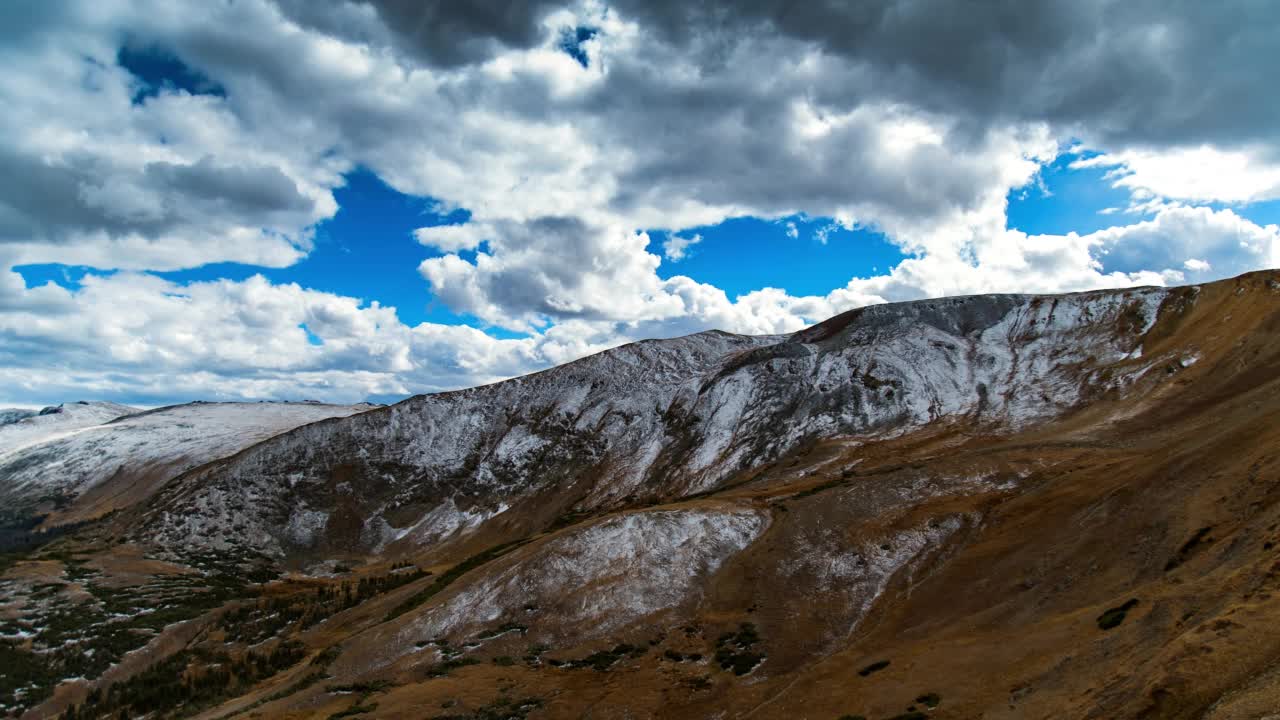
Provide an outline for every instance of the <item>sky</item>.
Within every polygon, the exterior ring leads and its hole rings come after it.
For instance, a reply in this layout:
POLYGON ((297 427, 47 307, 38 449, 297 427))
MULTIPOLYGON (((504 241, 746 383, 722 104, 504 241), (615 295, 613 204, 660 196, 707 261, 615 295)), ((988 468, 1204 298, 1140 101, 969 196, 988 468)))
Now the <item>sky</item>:
POLYGON ((1069 291, 1139 285, 1192 284, 1280 265, 1280 107, 1271 76, 1280 62, 1280 7, 1267 1, 1004 0, 967 4, 942 0, 871 3, 784 2, 333 0, 13 0, 0 6, 0 276, 0 405, 35 406, 84 399, 151 405, 198 400, 380 401, 498 381, 629 342, 717 329, 750 334, 788 333, 861 305, 959 294, 1069 291))

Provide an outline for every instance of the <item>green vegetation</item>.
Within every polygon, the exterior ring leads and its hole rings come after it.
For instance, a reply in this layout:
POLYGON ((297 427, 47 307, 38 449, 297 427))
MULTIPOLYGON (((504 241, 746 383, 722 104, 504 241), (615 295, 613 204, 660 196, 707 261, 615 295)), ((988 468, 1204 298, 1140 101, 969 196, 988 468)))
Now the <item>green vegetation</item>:
POLYGON ((1175 569, 1185 562, 1193 554, 1197 551, 1202 544, 1207 544, 1213 542, 1213 539, 1207 537, 1213 528, 1209 527, 1202 527, 1189 539, 1182 545, 1174 557, 1169 559, 1164 568, 1165 573, 1175 569))
POLYGON ((874 673, 887 668, 890 664, 890 660, 882 660, 870 664, 858 671, 858 674, 863 677, 866 677, 874 673))
POLYGON ((540 664, 542 655, 551 649, 545 644, 536 643, 530 645, 522 659, 526 664, 532 667, 540 664))
POLYGON ((542 707, 543 702, 540 698, 530 697, 517 700, 505 697, 500 697, 491 703, 479 708, 468 714, 451 714, 435 716, 435 720, 525 720, 531 711, 542 707))
POLYGON ((325 691, 329 693, 359 693, 363 695, 368 695, 373 693, 382 691, 392 686, 390 682, 382 680, 361 682, 337 685, 329 685, 325 687, 325 691))
POLYGON ((583 512, 567 511, 559 516, 547 527, 546 532, 553 532, 576 524, 581 521, 591 517, 593 513, 587 512, 583 512))
POLYGON ((87 561, 66 550, 58 548, 40 553, 41 558, 63 562, 63 575, 87 591, 92 599, 69 605, 60 594, 65 583, 44 583, 30 597, 37 602, 24 611, 24 617, 12 629, 34 634, 29 650, 12 643, 0 643, 0 667, 18 667, 21 671, 4 673, 0 680, 0 703, 12 708, 29 708, 44 700, 61 680, 74 677, 93 679, 118 662, 127 653, 143 646, 169 625, 196 618, 234 598, 253 592, 248 586, 250 573, 240 565, 241 558, 201 559, 204 573, 154 577, 145 584, 124 588, 108 588, 97 583, 100 573, 87 566, 87 561))
POLYGON ((1122 605, 1107 610, 1097 618, 1097 626, 1104 631, 1112 629, 1120 625, 1126 618, 1128 611, 1139 604, 1139 600, 1135 598, 1127 601, 1122 605))
POLYGON ((740 676, 749 673, 765 659, 765 653, 754 651, 754 646, 762 641, 753 623, 741 623, 738 633, 728 632, 717 638, 715 659, 722 669, 729 670, 740 676))
POLYGON ((459 658, 449 658, 428 668, 427 673, 428 677, 442 677, 448 675, 452 670, 467 666, 479 664, 479 660, 469 657, 463 657, 459 658))
POLYGON ((711 676, 707 675, 686 679, 685 684, 692 689, 696 691, 709 690, 712 686, 711 676))
POLYGON ((591 668, 601 672, 606 671, 620 660, 626 657, 638 658, 644 655, 647 651, 646 647, 635 646, 625 643, 621 643, 608 650, 598 651, 578 660, 566 661, 548 661, 553 665, 562 666, 569 669, 591 668))
POLYGON ((148 715, 158 718, 181 717, 243 693, 256 683, 300 662, 306 653, 304 646, 295 642, 279 643, 269 651, 250 652, 235 656, 220 651, 184 650, 151 666, 127 680, 113 684, 106 691, 94 690, 81 705, 73 706, 64 713, 63 720, 118 716, 133 717, 148 715))
POLYGON ((915 702, 923 705, 930 709, 938 707, 941 702, 941 696, 936 693, 931 692, 922 695, 916 698, 915 702))
POLYGON ((494 629, 482 632, 475 638, 479 640, 487 640, 495 638, 510 632, 518 632, 522 634, 528 630, 527 626, 521 624, 510 622, 506 622, 494 629))
POLYGON ((354 607, 375 596, 394 590, 430 574, 419 570, 415 572, 395 572, 318 588, 313 591, 261 599, 257 602, 231 610, 224 614, 220 623, 226 631, 228 641, 253 644, 277 636, 286 629, 296 624, 299 629, 306 629, 341 611, 354 607))

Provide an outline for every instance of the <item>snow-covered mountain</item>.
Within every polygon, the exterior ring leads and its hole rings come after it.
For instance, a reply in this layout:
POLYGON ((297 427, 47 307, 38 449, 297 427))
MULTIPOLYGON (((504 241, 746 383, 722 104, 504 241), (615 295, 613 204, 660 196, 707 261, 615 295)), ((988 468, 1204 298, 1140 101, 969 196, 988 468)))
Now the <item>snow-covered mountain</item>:
POLYGON ((0 408, 0 426, 11 424, 39 414, 38 411, 19 408, 0 408))
POLYGON ((37 415, 0 428, 0 501, 10 513, 25 509, 51 511, 47 525, 86 520, 145 499, 160 485, 190 468, 230 455, 248 446, 304 424, 370 410, 373 406, 364 404, 345 406, 310 403, 195 403, 144 411, 110 403, 73 403, 46 409, 37 415))
POLYGON ((865 307, 790 336, 747 337, 712 331, 678 339, 631 344, 527 377, 458 392, 418 397, 378 411, 301 428, 196 472, 169 488, 144 525, 146 539, 167 547, 250 547, 281 556, 328 547, 357 552, 418 549, 461 538, 495 516, 505 515, 506 533, 514 538, 541 528, 561 514, 683 497, 717 488, 728 479, 818 438, 848 435, 891 436, 934 422, 961 419, 994 430, 1012 430, 1069 411, 1088 395, 1122 387, 1162 359, 1143 358, 1142 343, 1163 313, 1176 313, 1196 292, 1148 288, 1047 297, 991 295, 865 307))
POLYGON ((12 454, 26 447, 71 434, 88 427, 99 425, 123 416, 139 412, 138 408, 107 402, 96 402, 80 401, 44 408, 35 412, 15 410, 5 411, 12 420, 0 424, 0 457, 12 454))

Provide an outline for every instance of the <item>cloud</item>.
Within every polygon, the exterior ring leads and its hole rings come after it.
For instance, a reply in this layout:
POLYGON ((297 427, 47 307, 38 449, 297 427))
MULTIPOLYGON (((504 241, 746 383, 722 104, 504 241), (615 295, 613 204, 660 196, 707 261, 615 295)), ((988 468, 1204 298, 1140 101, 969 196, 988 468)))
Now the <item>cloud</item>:
POLYGON ((1135 149, 1097 155, 1072 161, 1072 168, 1109 168, 1107 176, 1115 186, 1128 189, 1138 205, 1154 197, 1195 202, 1213 202, 1246 203, 1280 199, 1280 165, 1274 162, 1266 148, 1258 147, 1234 150, 1225 150, 1206 145, 1193 147, 1155 150, 1135 149))
POLYGON ((774 0, 698 3, 639 0, 618 0, 610 5, 657 34, 710 60, 743 37, 785 37, 853 64, 852 82, 828 87, 818 98, 878 95, 930 111, 966 118, 979 128, 1000 122, 1048 122, 1062 128, 1078 128, 1100 145, 1274 142, 1280 119, 1280 102, 1268 92, 1268 71, 1280 58, 1280 48, 1271 40, 1280 25, 1280 16, 1272 7, 1246 1, 1215 4, 1106 0, 1057 0, 1035 3, 1001 0, 973 5, 938 2, 857 3, 793 3, 774 0), (715 37, 721 45, 706 45, 707 36, 715 37))
MULTIPOLYGON (((117 63, 125 27, 137 19, 127 10, 113 16, 108 5, 68 3, 56 19, 36 13, 26 24, 49 23, 40 30, 18 21, 14 41, 0 44, 0 57, 11 70, 0 79, 0 97, 8 108, 0 119, 0 168, 6 176, 23 180, 0 185, 0 246, 6 246, 14 263, 64 262, 108 268, 175 269, 224 260, 277 267, 293 264, 309 250, 311 225, 337 211, 330 189, 339 183, 342 164, 284 137, 288 131, 263 132, 232 109, 226 98, 167 87, 134 103, 137 78, 117 63)), ((167 15, 162 12, 137 24, 141 28, 167 15)))
POLYGON ((351 401, 369 397, 457 387, 527 372, 548 364, 532 340, 499 340, 471 327, 424 324, 411 329, 400 322, 392 308, 287 284, 273 284, 258 275, 241 282, 221 281, 175 284, 150 275, 124 272, 105 276, 87 275, 77 291, 48 286, 28 291, 0 311, 0 382, 11 400, 72 396, 146 397, 164 401, 179 397, 320 399, 351 401), (308 331, 321 342, 312 344, 308 331))
POLYGON ((442 225, 419 228, 414 231, 414 237, 422 245, 435 248, 450 253, 475 249, 492 234, 491 228, 481 223, 468 223, 457 225, 442 225))
POLYGON ((690 247, 703 241, 701 235, 695 234, 689 237, 685 237, 673 234, 668 239, 663 242, 663 248, 664 256, 669 260, 673 262, 677 262, 685 258, 690 247))
POLYGON ((309 27, 354 41, 389 40, 399 49, 421 61, 436 66, 458 66, 486 60, 506 49, 527 49, 542 41, 542 19, 560 4, 546 0, 536 0, 514 3, 497 0, 472 0, 468 2, 451 2, 447 0, 359 0, 352 2, 315 3, 304 0, 277 0, 280 7, 290 19, 309 27))
POLYGON ((1132 225, 1112 228, 1087 236, 1097 247, 1102 267, 1109 271, 1134 272, 1144 269, 1171 271, 1185 269, 1186 282, 1198 282, 1273 266, 1280 258, 1280 229, 1275 225, 1260 226, 1227 209, 1215 211, 1209 208, 1172 205, 1161 209, 1153 218, 1132 225))
POLYGON ((120 397, 185 392, 243 396, 305 393, 347 398, 456 387, 513 375, 630 340, 713 328, 752 333, 785 333, 859 304, 966 292, 1070 290, 1148 282, 1196 281, 1280 262, 1273 228, 1197 202, 1249 203, 1280 197, 1276 155, 1280 100, 1269 91, 1280 13, 1243 3, 993 2, 961 7, 939 1, 884 4, 600 2, 465 3, 356 0, 322 4, 286 0, 191 3, 69 1, 56 8, 1 8, 0 172, 23 181, 0 184, 0 359, 0 385, 17 394, 85 387, 120 397), (476 322, 525 334, 500 340, 470 326, 403 325, 390 307, 260 279, 173 284, 145 273, 224 262, 286 268, 310 253, 315 226, 338 212, 332 191, 354 167, 368 168, 397 190, 471 212, 469 223, 416 229, 417 243, 444 254, 421 262, 424 292, 476 322), (746 215, 784 222, 791 238, 800 235, 794 219, 881 231, 909 257, 890 271, 807 297, 766 287, 731 298, 716 286, 684 276, 659 277, 659 263, 680 261, 699 237, 690 230, 746 215), (1108 168, 1111 182, 1130 191, 1141 220, 1088 235, 1028 235, 1005 227, 1008 193, 1036 182, 1042 165, 1076 142, 1099 153, 1075 165, 1108 168), (13 266, 48 261, 126 271, 88 276, 80 289, 25 287, 13 266), (146 80, 120 63, 124 47, 151 48, 200 82, 146 80), (646 230, 663 230, 667 241, 654 249, 646 230))

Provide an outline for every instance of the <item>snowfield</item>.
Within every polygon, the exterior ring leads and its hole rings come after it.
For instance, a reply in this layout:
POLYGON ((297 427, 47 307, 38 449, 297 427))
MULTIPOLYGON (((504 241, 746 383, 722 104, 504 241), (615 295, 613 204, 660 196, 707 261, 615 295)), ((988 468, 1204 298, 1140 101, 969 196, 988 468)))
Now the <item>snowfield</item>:
POLYGON ((101 425, 123 416, 140 412, 137 408, 113 403, 101 402, 77 402, 44 408, 31 415, 0 425, 0 462, 10 455, 24 448, 57 438, 67 436, 85 428, 101 425))
POLYGON ((144 479, 150 484, 164 481, 191 468, 234 453, 263 440, 308 423, 357 413, 374 407, 366 404, 347 406, 306 403, 196 403, 140 412, 132 408, 104 403, 65 405, 63 412, 34 417, 0 428, 0 498, 19 504, 53 496, 75 498, 113 478, 112 493, 125 493, 129 486, 144 479))

